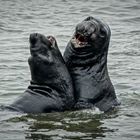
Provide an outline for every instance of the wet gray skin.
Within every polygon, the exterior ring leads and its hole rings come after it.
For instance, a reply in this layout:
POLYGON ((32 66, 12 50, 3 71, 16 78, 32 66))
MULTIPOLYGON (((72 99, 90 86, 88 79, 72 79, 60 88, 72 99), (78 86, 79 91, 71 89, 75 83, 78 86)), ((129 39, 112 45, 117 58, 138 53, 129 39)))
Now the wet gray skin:
POLYGON ((31 74, 31 82, 29 86, 23 94, 12 104, 6 108, 11 109, 17 111, 28 113, 43 113, 57 111, 61 111, 68 110, 72 108, 74 103, 73 90, 72 81, 62 56, 58 48, 56 41, 54 37, 50 36, 44 37, 46 36, 37 33, 31 34, 29 39, 30 45, 30 51, 31 55, 28 60, 30 68, 31 74))
POLYGON ((91 108, 95 106, 99 108, 102 111, 107 111, 119 105, 120 103, 117 99, 114 88, 111 82, 110 78, 108 74, 107 61, 108 50, 110 39, 111 34, 109 26, 101 21, 96 19, 92 17, 88 17, 76 26, 75 32, 72 38, 67 45, 63 56, 72 77, 74 85, 74 91, 76 102, 75 109, 91 108))

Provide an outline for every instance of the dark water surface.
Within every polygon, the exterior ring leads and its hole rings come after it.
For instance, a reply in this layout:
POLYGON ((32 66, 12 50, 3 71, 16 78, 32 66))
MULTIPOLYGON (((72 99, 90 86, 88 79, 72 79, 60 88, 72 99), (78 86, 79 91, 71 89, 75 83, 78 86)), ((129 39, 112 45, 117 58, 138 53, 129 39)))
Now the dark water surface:
POLYGON ((90 15, 103 20, 108 23, 111 28, 112 32, 111 42, 109 51, 108 62, 108 66, 110 75, 118 96, 122 104, 117 110, 113 111, 108 114, 104 114, 96 109, 73 112, 54 113, 37 115, 18 114, 16 113, 4 111, 0 111, 0 140, 22 140, 26 139, 41 140, 68 140, 72 139, 79 140, 90 140, 94 139, 103 140, 140 140, 140 1, 138 0, 61 0, 0 0, 0 77, 0 105, 11 103, 18 95, 22 94, 29 84, 30 78, 30 74, 27 60, 29 56, 29 47, 28 38, 30 33, 38 32, 47 35, 54 35, 62 52, 63 52, 66 45, 73 33, 75 25, 85 18, 90 15))

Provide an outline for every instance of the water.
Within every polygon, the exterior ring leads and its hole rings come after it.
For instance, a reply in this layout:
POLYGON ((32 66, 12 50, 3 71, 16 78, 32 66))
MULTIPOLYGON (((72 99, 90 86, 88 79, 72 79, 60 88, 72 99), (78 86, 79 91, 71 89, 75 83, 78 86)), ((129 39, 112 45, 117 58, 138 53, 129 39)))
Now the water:
POLYGON ((77 140, 84 139, 89 140, 93 139, 104 140, 135 140, 140 139, 140 70, 140 4, 140 0, 85 0, 70 0, 47 0, 0 0, 0 80, 0 105, 11 103, 18 95, 22 94, 29 84, 30 78, 30 74, 27 60, 29 56, 29 47, 28 38, 30 33, 38 32, 47 35, 54 35, 56 38, 62 53, 73 32, 76 25, 78 23, 88 16, 93 16, 103 20, 109 24, 112 32, 111 42, 109 50, 108 61, 108 65, 110 76, 115 87, 118 97, 123 104, 118 109, 106 114, 104 114, 96 109, 71 112, 54 113, 35 115, 20 114, 4 111, 0 111, 0 140, 18 140, 31 139, 35 140, 39 139, 48 140, 68 140, 73 139, 77 140))

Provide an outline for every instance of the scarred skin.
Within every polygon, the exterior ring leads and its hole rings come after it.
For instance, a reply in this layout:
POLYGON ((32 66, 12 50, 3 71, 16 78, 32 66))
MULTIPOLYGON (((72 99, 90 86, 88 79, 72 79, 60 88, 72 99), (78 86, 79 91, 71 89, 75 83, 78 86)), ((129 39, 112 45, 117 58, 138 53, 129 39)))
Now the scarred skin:
POLYGON ((44 37, 46 36, 36 33, 32 34, 31 34, 29 39, 30 45, 30 51, 31 55, 28 60, 30 68, 31 74, 31 82, 29 86, 23 94, 12 104, 6 108, 11 109, 17 111, 28 113, 44 113, 56 111, 61 111, 68 110, 72 108, 74 104, 74 100, 73 91, 72 81, 62 56, 58 48, 56 41, 54 37, 50 36, 44 37))
POLYGON ((110 39, 111 34, 110 29, 108 25, 92 17, 88 17, 76 26, 75 32, 72 38, 69 42, 65 50, 64 55, 63 57, 65 61, 70 73, 73 80, 74 87, 74 91, 76 102, 75 109, 91 108, 95 106, 99 108, 102 111, 107 111, 111 109, 120 104, 120 103, 117 99, 114 88, 111 82, 110 78, 108 74, 107 64, 107 60, 108 50, 110 39))

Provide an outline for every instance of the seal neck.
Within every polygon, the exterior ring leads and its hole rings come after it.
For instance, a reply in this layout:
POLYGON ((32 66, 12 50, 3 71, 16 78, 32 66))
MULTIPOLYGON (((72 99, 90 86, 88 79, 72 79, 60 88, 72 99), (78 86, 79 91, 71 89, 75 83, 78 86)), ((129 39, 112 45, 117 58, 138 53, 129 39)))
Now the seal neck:
POLYGON ((68 67, 76 67, 74 66, 78 67, 82 66, 82 67, 84 66, 93 65, 97 64, 101 62, 105 64, 107 63, 107 58, 109 42, 105 42, 103 46, 97 46, 101 48, 96 50, 93 46, 89 46, 81 48, 75 48, 72 42, 70 41, 68 44, 64 53, 64 58, 68 67))

